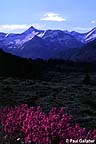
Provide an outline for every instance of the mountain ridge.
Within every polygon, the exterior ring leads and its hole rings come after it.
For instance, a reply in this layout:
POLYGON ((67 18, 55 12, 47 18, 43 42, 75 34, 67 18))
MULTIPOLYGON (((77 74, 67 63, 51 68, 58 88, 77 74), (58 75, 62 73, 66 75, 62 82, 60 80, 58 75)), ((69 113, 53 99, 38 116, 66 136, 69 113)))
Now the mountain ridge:
MULTIPOLYGON (((4 51, 11 53, 15 55, 27 58, 34 58, 32 59, 41 58, 45 59, 54 58, 60 58, 60 53, 62 53, 62 57, 61 58, 66 60, 66 58, 70 60, 76 60, 75 55, 77 58, 76 54, 80 52, 80 50, 84 51, 86 53, 84 50, 88 50, 84 47, 88 46, 86 45, 96 39, 96 27, 91 30, 88 32, 84 33, 80 33, 73 31, 70 32, 66 30, 50 30, 52 29, 46 30, 39 30, 31 26, 31 27, 22 33, 20 34, 9 33, 11 34, 4 33, 0 33, 0 47, 2 47, 4 51)), ((78 56, 80 56, 79 53, 78 56)), ((82 59, 81 60, 82 62, 82 59)))

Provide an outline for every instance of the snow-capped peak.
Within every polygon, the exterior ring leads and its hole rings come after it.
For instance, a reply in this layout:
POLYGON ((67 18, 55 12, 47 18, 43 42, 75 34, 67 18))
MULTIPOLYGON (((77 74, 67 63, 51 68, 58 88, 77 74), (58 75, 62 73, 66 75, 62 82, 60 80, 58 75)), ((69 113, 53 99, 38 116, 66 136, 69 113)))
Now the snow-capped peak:
POLYGON ((85 37, 86 38, 88 38, 92 33, 96 33, 96 27, 94 28, 90 31, 88 33, 85 37))
POLYGON ((90 31, 89 31, 85 37, 85 41, 88 42, 93 40, 96 39, 96 27, 94 28, 90 31))
POLYGON ((21 34, 27 34, 32 33, 32 31, 38 32, 41 31, 37 29, 32 26, 29 28, 24 32, 21 34))

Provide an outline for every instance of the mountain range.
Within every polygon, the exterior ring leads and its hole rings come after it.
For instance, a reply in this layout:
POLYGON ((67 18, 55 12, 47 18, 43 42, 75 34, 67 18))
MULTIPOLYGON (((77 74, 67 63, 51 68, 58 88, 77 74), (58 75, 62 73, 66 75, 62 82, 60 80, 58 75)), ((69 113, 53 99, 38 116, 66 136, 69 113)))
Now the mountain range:
POLYGON ((8 33, 0 33, 0 48, 4 50, 2 51, 8 52, 17 56, 23 57, 26 58, 30 58, 35 59, 39 58, 46 59, 55 58, 59 59, 70 60, 78 62, 78 61, 85 62, 96 62, 96 27, 91 30, 88 32, 84 33, 80 33, 73 31, 70 32, 66 30, 39 30, 31 26, 29 29, 24 32, 20 34, 8 33))

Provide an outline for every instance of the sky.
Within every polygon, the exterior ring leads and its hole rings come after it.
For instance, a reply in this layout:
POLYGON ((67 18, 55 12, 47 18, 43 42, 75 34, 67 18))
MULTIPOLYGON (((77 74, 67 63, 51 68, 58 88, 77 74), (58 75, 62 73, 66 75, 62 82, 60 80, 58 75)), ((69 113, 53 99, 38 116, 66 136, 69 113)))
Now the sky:
POLYGON ((87 32, 96 26, 96 0, 0 0, 0 32, 13 33, 19 33, 23 32, 31 26, 33 26, 38 29, 57 29, 62 30, 75 31, 83 33, 87 32))

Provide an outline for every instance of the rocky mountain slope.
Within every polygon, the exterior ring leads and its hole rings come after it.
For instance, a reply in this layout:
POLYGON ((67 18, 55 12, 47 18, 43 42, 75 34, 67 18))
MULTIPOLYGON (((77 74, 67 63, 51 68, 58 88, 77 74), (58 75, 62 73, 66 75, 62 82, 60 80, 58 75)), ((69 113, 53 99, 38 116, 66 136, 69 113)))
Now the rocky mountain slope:
POLYGON ((66 60, 85 61, 95 61, 95 48, 94 44, 96 39, 96 27, 94 28, 90 31, 86 33, 79 33, 74 31, 70 32, 65 30, 64 31, 58 30, 39 30, 31 26, 29 29, 24 32, 20 34, 16 34, 10 33, 11 34, 5 33, 0 33, 0 49, 1 47, 4 51, 9 52, 18 56, 22 57, 35 59, 38 58, 46 59, 53 58, 60 58, 66 60))

